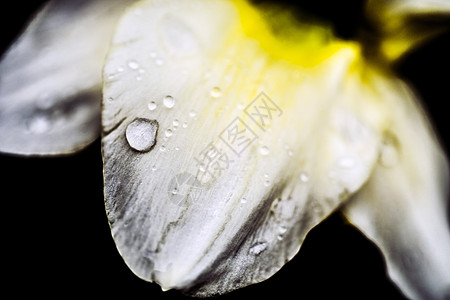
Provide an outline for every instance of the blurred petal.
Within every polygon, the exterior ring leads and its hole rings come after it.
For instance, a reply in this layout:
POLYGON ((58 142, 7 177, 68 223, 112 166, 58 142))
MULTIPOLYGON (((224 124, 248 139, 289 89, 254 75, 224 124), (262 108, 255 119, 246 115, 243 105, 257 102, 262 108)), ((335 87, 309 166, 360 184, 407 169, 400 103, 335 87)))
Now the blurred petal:
POLYGON ((127 0, 55 0, 49 2, 37 15, 22 35, 4 55, 0 64, 0 152, 33 155, 70 153, 84 147, 98 137, 100 128, 101 74, 104 60, 117 19, 125 7, 135 1, 127 0))
MULTIPOLYGON (((103 130, 103 152, 106 208, 116 244, 125 261, 134 273, 145 280, 158 282, 164 289, 176 288, 195 296, 208 296, 220 294, 267 279, 296 254, 307 232, 332 212, 364 184, 377 160, 381 135, 376 131, 386 122, 379 99, 360 72, 376 73, 362 62, 358 47, 351 43, 339 42, 313 26, 292 29, 291 34, 298 34, 299 39, 286 39, 273 35, 258 13, 242 1, 211 0, 173 1, 143 1, 129 9, 119 25, 104 71, 103 130)), ((292 20, 282 18, 293 28, 292 20)))
POLYGON ((410 51, 432 38, 450 29, 450 1, 444 0, 368 0, 366 11, 369 18, 374 24, 376 29, 382 36, 382 40, 379 46, 379 50, 384 59, 390 62, 394 62, 410 51))
POLYGON ((450 236, 448 214, 448 163, 430 128, 429 124, 413 95, 403 85, 391 79, 391 82, 379 82, 380 96, 386 100, 390 108, 385 110, 389 115, 391 122, 381 149, 379 161, 375 168, 370 180, 344 208, 343 210, 348 219, 379 246, 386 258, 389 275, 407 296, 412 299, 450 299, 450 236))

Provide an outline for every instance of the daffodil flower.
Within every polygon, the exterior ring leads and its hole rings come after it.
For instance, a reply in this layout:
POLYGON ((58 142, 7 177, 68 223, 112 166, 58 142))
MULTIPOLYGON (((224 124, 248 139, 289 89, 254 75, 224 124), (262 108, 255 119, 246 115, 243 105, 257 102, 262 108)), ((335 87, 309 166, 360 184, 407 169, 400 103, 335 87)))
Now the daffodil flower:
POLYGON ((189 295, 205 297, 223 294, 268 279, 298 252, 308 232, 337 209, 382 250, 390 277, 406 296, 415 299, 448 299, 450 295, 450 235, 448 219, 448 163, 416 96, 408 85, 396 76, 393 64, 413 49, 448 29, 446 21, 423 25, 432 17, 449 21, 450 2, 425 0, 366 1, 367 18, 376 29, 377 35, 366 33, 364 42, 340 40, 327 25, 273 4, 247 2, 243 0, 79 1, 50 1, 0 63, 0 151, 7 153, 34 155, 71 153, 90 143, 99 133, 101 120, 105 202, 112 233, 118 250, 131 270, 142 279, 158 283, 164 290, 177 289, 189 295))

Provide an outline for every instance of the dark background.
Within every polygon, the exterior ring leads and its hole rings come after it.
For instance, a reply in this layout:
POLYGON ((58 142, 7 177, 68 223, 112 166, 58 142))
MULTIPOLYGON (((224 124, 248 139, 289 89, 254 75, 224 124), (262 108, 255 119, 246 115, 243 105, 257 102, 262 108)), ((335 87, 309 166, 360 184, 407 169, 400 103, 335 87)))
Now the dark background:
MULTIPOLYGON (((1 237, 1 264, 3 293, 12 292, 13 298, 36 296, 65 298, 80 296, 98 296, 111 298, 136 299, 141 296, 150 299, 187 298, 178 292, 174 291, 163 293, 157 285, 140 280, 126 266, 117 251, 110 233, 103 202, 102 164, 99 139, 89 147, 76 155, 56 158, 29 158, 0 155, 2 228, 1 237)), ((347 224, 340 215, 335 214, 313 230, 308 236, 298 255, 273 277, 262 283, 245 288, 217 298, 226 300, 235 297, 269 297, 309 299, 404 299, 401 293, 386 277, 384 261, 379 250, 357 230, 347 224)), ((450 35, 447 33, 413 54, 396 67, 400 75, 415 85, 423 99, 446 150, 450 139, 446 130, 450 82, 448 73, 450 65, 448 56, 450 35)), ((343 8, 342 1, 310 1, 299 4, 304 8, 334 23, 338 34, 346 38, 353 38, 357 27, 362 23, 360 9, 363 1, 348 1, 343 8)), ((2 25, 1 51, 13 40, 43 1, 15 2, 2 10, 2 25)))

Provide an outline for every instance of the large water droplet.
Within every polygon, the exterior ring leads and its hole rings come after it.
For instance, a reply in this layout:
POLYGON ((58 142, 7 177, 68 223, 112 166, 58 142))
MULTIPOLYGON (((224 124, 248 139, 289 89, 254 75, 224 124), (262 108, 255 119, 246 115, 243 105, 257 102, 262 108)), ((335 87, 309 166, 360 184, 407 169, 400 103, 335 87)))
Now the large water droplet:
POLYGON ((252 246, 249 251, 251 253, 249 254, 255 255, 255 256, 260 254, 264 251, 265 251, 267 247, 267 243, 265 242, 259 242, 252 246))
POLYGON ((147 152, 151 150, 153 146, 156 142, 156 138, 157 132, 159 125, 156 120, 151 120, 143 118, 137 118, 127 126, 125 135, 128 142, 131 148, 141 152, 147 152))
POLYGON ((180 126, 179 125, 179 120, 177 119, 176 118, 173 122, 173 126, 176 127, 180 126))
POLYGON ((164 97, 163 102, 165 106, 165 107, 169 108, 173 108, 175 104, 175 100, 172 96, 168 95, 164 97))
POLYGON ((222 92, 220 88, 216 86, 217 87, 213 87, 210 92, 211 96, 214 98, 219 98, 222 94, 222 92))

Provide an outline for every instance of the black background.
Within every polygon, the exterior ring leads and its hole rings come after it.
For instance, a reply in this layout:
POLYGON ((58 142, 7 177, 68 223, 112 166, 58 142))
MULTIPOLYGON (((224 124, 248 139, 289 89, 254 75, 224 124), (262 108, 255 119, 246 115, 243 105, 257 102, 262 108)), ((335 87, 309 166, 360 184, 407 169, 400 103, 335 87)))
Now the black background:
MULTIPOLYGON (((15 298, 22 296, 54 296, 62 299, 71 296, 98 296, 111 298, 136 299, 143 297, 150 299, 187 298, 178 292, 174 291, 163 293, 157 285, 140 280, 126 266, 117 251, 110 233, 103 202, 102 164, 99 139, 90 146, 76 155, 54 158, 29 158, 0 155, 2 228, 1 237, 1 264, 3 293, 12 292, 15 298)), ((346 223, 340 215, 334 214, 309 234, 298 255, 273 277, 262 283, 245 288, 217 298, 226 299, 237 297, 269 297, 308 299, 404 299, 401 293, 386 277, 384 261, 379 250, 358 231, 346 223)), ((398 66, 399 74, 414 85, 423 99, 445 148, 448 150, 449 135, 446 131, 450 81, 448 73, 450 69, 448 56, 450 35, 447 33, 410 56, 398 66)), ((24 27, 26 22, 43 1, 25 2, 15 1, 2 10, 2 26, 1 51, 5 48, 24 27)), ((307 8, 334 22, 340 34, 347 38, 353 36, 355 24, 360 24, 359 6, 363 1, 350 1, 352 9, 328 5, 323 1, 316 1, 307 8)))

